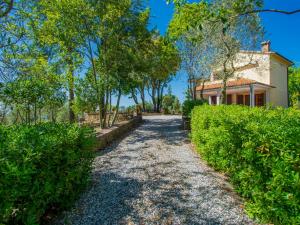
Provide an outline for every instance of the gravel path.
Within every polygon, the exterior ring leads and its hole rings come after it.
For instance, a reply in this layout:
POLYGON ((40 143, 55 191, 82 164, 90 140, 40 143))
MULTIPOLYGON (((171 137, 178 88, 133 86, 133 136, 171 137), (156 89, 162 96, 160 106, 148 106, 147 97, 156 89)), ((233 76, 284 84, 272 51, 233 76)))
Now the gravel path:
POLYGON ((119 224, 140 225, 154 225, 189 224, 193 225, 204 224, 216 225, 221 224, 254 224, 244 213, 241 204, 224 177, 214 172, 202 162, 189 144, 186 133, 180 129, 181 117, 171 116, 153 116, 145 118, 145 123, 120 142, 115 144, 104 151, 95 160, 93 174, 93 185, 81 198, 71 211, 64 213, 63 218, 56 224, 89 225, 115 225, 119 224))

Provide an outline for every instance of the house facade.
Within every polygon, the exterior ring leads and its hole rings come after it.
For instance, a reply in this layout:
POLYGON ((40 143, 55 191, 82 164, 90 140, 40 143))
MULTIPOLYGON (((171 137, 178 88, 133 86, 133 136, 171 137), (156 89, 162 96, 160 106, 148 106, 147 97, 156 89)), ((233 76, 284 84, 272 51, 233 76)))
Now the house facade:
MULTIPOLYGON (((289 103, 288 96, 288 68, 293 65, 293 62, 276 52, 271 51, 271 42, 263 42, 261 51, 242 51, 238 54, 234 63, 234 68, 235 68, 233 77, 227 81, 227 104, 236 104, 252 106, 261 106, 268 105, 288 107, 289 103)), ((221 103, 221 94, 223 85, 222 80, 218 80, 217 72, 213 72, 210 77, 210 81, 206 81, 204 85, 200 85, 196 88, 197 92, 197 98, 200 98, 202 92, 204 98, 208 100, 209 104, 213 105, 217 105, 221 103)))

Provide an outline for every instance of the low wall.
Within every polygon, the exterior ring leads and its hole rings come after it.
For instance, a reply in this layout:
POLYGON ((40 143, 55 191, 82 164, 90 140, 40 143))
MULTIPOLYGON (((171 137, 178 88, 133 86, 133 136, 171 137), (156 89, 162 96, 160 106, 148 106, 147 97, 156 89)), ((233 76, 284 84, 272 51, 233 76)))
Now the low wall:
MULTIPOLYGON (((81 122, 87 124, 94 124, 99 125, 100 121, 99 120, 99 113, 87 113, 83 116, 85 117, 81 119, 81 122)), ((117 121, 120 122, 127 121, 128 119, 132 119, 134 117, 133 113, 121 112, 119 112, 117 116, 117 121)), ((114 116, 114 113, 107 113, 107 119, 114 116)))
POLYGON ((163 112, 161 113, 153 113, 143 112, 142 115, 145 116, 152 116, 167 115, 182 115, 178 113, 172 114, 173 113, 165 114, 163 112))
POLYGON ((185 130, 189 130, 190 132, 191 128, 191 118, 184 116, 182 118, 183 125, 183 129, 185 130))
POLYGON ((108 129, 104 129, 97 133, 96 138, 97 136, 97 141, 95 149, 97 151, 104 149, 106 147, 114 141, 118 140, 118 139, 126 134, 135 128, 140 124, 143 122, 142 117, 134 117, 134 118, 128 121, 125 121, 118 124, 108 129))

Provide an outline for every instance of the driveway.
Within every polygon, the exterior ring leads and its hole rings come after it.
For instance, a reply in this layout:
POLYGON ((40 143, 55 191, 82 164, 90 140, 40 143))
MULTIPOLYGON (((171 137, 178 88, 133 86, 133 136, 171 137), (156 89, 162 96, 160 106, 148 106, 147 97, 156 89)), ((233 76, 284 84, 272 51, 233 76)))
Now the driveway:
POLYGON ((135 224, 154 225, 189 224, 193 225, 204 224, 216 225, 221 224, 255 224, 245 215, 241 202, 223 176, 215 172, 204 163, 193 150, 187 137, 187 133, 180 129, 181 119, 177 116, 153 116, 144 118, 146 122, 119 142, 114 144, 101 153, 95 160, 94 165, 92 186, 81 197, 71 211, 63 213, 63 218, 56 224, 89 225, 100 225, 135 224))

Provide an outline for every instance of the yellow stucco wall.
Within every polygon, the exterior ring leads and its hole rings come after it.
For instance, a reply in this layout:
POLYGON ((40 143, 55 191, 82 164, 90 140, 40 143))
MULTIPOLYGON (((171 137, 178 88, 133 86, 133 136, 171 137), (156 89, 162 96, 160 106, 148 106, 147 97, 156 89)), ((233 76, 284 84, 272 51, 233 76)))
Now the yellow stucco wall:
POLYGON ((235 64, 241 66, 249 64, 249 63, 256 64, 257 66, 253 68, 237 72, 235 74, 236 77, 241 77, 251 79, 266 84, 270 85, 270 55, 266 54, 259 54, 239 53, 237 58, 238 58, 239 63, 235 64), (244 56, 247 55, 249 56, 244 56))
POLYGON ((270 73, 270 83, 271 85, 277 87, 270 90, 270 102, 275 106, 276 106, 288 107, 288 66, 282 62, 273 57, 271 57, 270 66, 271 64, 270 73))
MULTIPOLYGON (((276 106, 288 107, 288 82, 287 78, 288 74, 288 65, 286 61, 279 56, 273 53, 265 53, 267 54, 257 53, 242 52, 237 55, 235 64, 233 65, 237 68, 242 68, 247 65, 251 64, 254 66, 238 71, 236 71, 234 75, 236 77, 228 80, 234 80, 241 77, 257 81, 258 82, 276 87, 270 89, 269 101, 271 105, 276 106)), ((214 80, 212 76, 211 79, 212 81, 205 83, 207 84, 218 83, 222 83, 222 80, 214 80)))

